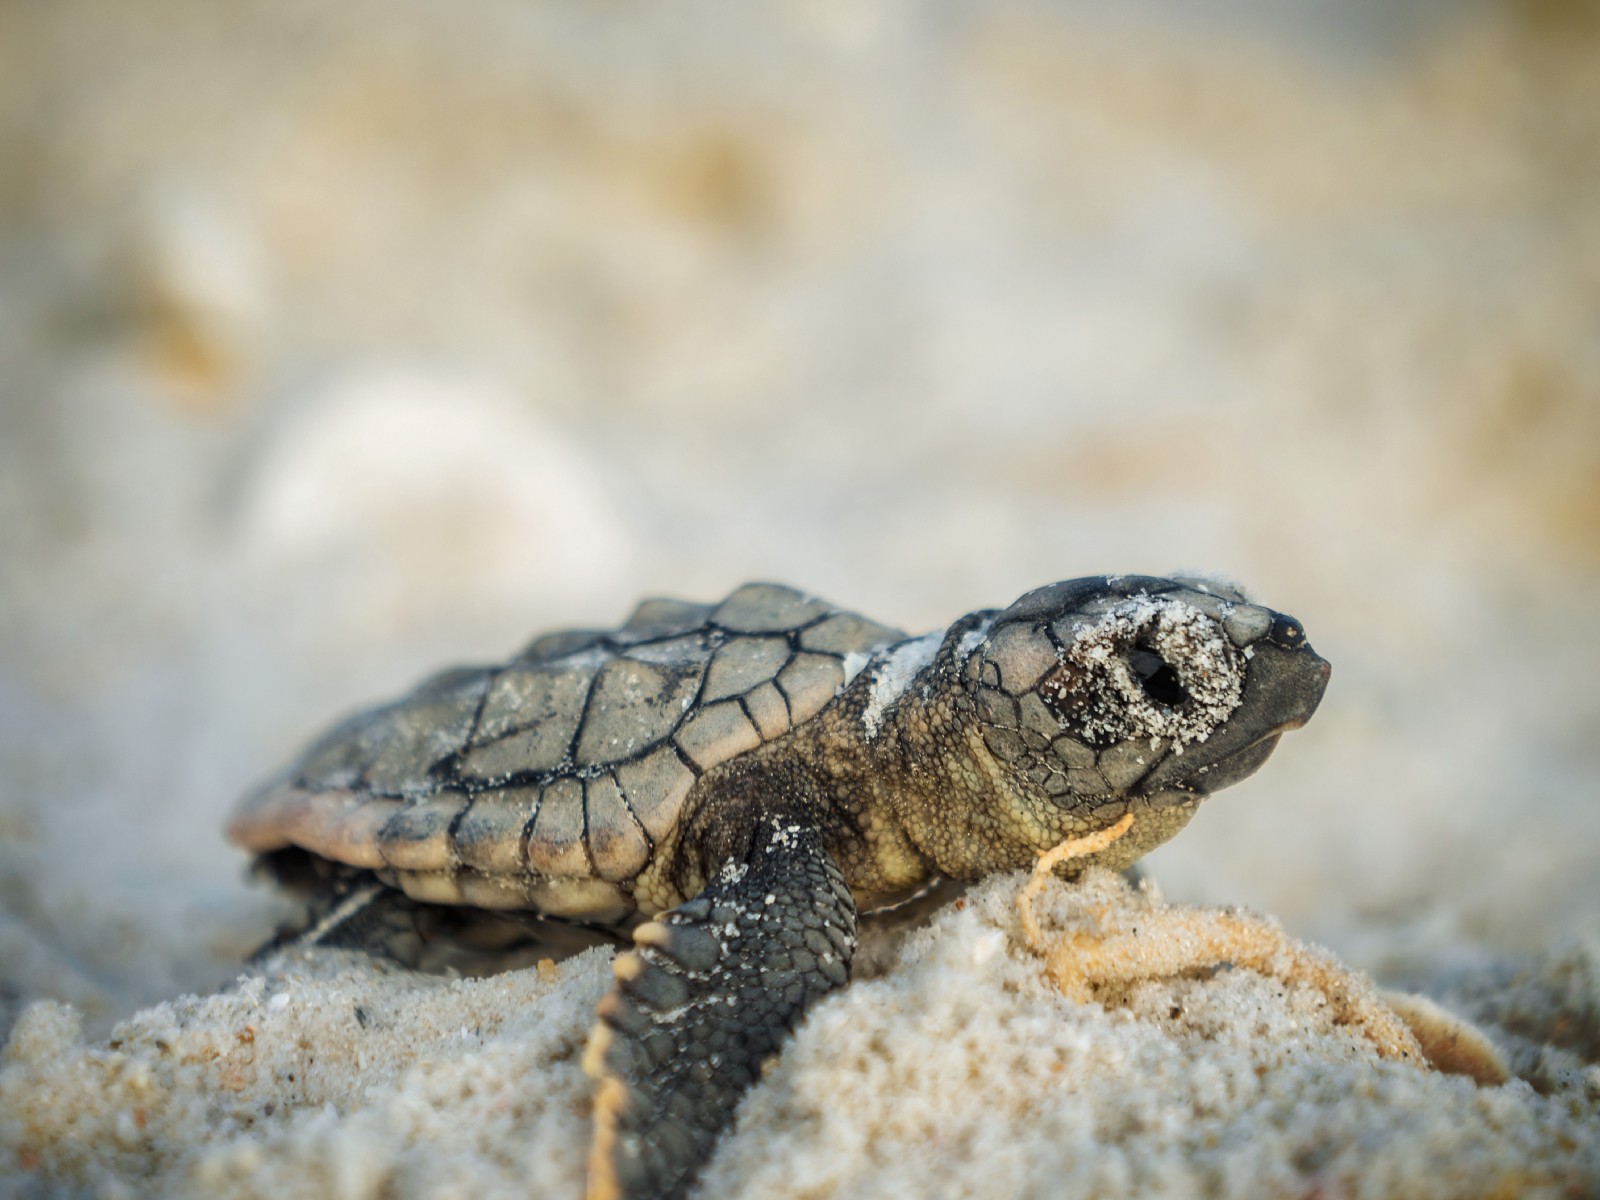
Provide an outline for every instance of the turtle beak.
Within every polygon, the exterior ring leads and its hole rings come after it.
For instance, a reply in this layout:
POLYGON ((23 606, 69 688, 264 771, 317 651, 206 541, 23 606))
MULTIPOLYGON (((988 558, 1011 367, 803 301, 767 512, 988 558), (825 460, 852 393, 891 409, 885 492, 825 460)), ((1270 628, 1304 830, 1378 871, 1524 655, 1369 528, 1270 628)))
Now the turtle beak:
POLYGON ((1272 736, 1301 728, 1307 723, 1319 704, 1331 675, 1331 663, 1317 656, 1307 645, 1303 652, 1310 660, 1308 665, 1314 674, 1307 682, 1299 698, 1304 707, 1304 711, 1288 716, 1270 732, 1272 736))

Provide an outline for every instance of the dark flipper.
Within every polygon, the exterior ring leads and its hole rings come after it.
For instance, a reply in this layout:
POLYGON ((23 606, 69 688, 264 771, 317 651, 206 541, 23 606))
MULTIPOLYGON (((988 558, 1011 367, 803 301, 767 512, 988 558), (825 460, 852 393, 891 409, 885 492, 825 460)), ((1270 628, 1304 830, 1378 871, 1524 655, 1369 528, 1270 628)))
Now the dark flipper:
POLYGON ((596 945, 625 943, 624 930, 546 917, 536 912, 484 910, 416 901, 381 881, 374 872, 334 863, 294 849, 259 857, 256 869, 304 898, 308 907, 305 923, 283 929, 250 956, 251 963, 261 963, 278 953, 316 947, 354 950, 416 970, 481 975, 530 966, 543 959, 561 960, 596 945))
POLYGON ((280 951, 315 946, 360 950, 408 966, 418 966, 421 944, 417 926, 418 905, 379 882, 373 873, 336 864, 296 850, 259 856, 254 869, 304 897, 308 910, 305 925, 283 929, 251 955, 249 962, 260 963, 280 951))
POLYGON ((599 1081, 589 1173, 589 1198, 635 1200, 680 1197, 710 1154, 714 1141, 731 1121, 738 1101, 812 1002, 846 982, 856 941, 856 913, 852 897, 813 825, 764 816, 744 855, 725 861, 701 895, 634 931, 635 949, 616 959, 617 986, 603 1001, 585 1065, 599 1081))

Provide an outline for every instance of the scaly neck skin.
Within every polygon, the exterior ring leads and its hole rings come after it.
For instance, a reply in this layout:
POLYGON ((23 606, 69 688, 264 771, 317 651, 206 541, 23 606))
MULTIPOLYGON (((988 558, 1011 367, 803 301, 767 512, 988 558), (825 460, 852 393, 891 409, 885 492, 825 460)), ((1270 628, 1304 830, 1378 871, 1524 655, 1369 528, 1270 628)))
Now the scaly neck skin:
POLYGON ((887 723, 870 741, 863 736, 860 706, 847 690, 836 704, 795 733, 824 812, 824 840, 863 911, 905 897, 938 873, 938 869, 904 827, 895 799, 903 790, 920 782, 919 772, 909 769, 887 723))
POLYGON ((886 785, 884 798, 910 841, 940 874, 956 880, 973 880, 997 870, 1015 869, 1032 863, 1035 852, 1019 817, 1018 806, 1010 800, 998 775, 998 765, 983 745, 971 699, 955 674, 955 664, 942 658, 921 673, 879 740, 878 766, 886 785))
POLYGON ((906 681, 891 705, 872 703, 880 663, 865 670, 815 723, 815 750, 803 756, 826 773, 821 786, 841 830, 849 830, 854 842, 836 848, 852 889, 885 898, 916 888, 934 874, 964 880, 1032 863, 1035 843, 1015 803, 1003 792, 997 765, 982 744, 971 699, 960 681, 959 641, 965 622, 953 628, 936 657, 906 681))

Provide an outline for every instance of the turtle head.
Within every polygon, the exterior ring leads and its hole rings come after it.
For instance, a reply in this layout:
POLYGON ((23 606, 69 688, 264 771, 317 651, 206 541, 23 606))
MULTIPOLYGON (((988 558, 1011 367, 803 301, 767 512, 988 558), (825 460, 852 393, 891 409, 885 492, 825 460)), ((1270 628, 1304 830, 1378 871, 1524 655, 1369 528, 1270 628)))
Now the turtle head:
POLYGON ((1320 702, 1331 667, 1311 650, 1298 620, 1250 602, 1232 586, 1201 579, 1112 576, 1073 580, 1036 589, 995 615, 986 631, 971 631, 960 677, 975 720, 969 742, 986 763, 1012 825, 1039 849, 1107 827, 1131 810, 1136 815, 1131 833, 1094 861, 1117 868, 1126 865, 1179 830, 1205 796, 1253 773, 1269 756, 1282 733, 1306 723, 1320 702))

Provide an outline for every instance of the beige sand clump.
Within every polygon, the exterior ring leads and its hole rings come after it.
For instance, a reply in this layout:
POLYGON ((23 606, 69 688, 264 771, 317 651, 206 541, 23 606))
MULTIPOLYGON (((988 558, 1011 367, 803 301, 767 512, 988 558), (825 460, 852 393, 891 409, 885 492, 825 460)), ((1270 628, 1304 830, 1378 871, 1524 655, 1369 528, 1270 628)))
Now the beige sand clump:
POLYGON ((93 1194, 225 1196, 513 1196, 578 1194, 587 1132, 588 1083, 578 1064, 595 1003, 611 979, 605 952, 583 954, 553 969, 520 971, 478 980, 451 980, 382 970, 361 956, 320 952, 311 960, 248 978, 224 994, 160 1004, 120 1024, 105 1043, 85 1043, 75 1011, 53 1002, 36 1005, 17 1024, 0 1069, 0 1153, 48 1191, 80 1189, 93 1194))
MULTIPOLYGON (((1123 978, 1097 988, 1097 1003, 1070 1000, 1028 944, 1016 906, 1024 880, 1014 875, 989 882, 907 941, 897 970, 826 1002, 743 1108, 738 1136, 719 1155, 705 1181, 705 1194, 857 1197, 1212 1195, 1486 1196, 1586 1194, 1600 1185, 1600 1089, 1587 1096, 1545 1097, 1520 1080, 1495 1088, 1381 1056, 1380 1045, 1317 980, 1270 977, 1247 968, 1190 970, 1173 977, 1123 978)), ((1078 886, 1050 885, 1036 906, 1046 936, 1053 941, 1097 918, 1162 935, 1163 904, 1104 872, 1093 872, 1078 886)), ((1285 937, 1290 960, 1317 954, 1285 937)))
MULTIPOLYGON (((1427 1002, 1386 1004, 1368 979, 1344 966, 1330 953, 1304 945, 1287 936, 1278 923, 1248 912, 1165 905, 1147 888, 1142 903, 1115 909, 1108 904, 1084 906, 1079 892, 1076 916, 1051 936, 1044 934, 1035 910, 1035 898, 1054 881, 1057 865, 1096 854, 1125 835, 1135 822, 1130 812, 1109 828, 1084 837, 1067 839, 1041 855, 1015 905, 1025 947, 1046 960, 1046 972, 1067 997, 1082 1002, 1123 993, 1130 985, 1150 979, 1213 971, 1219 964, 1247 968, 1290 985, 1308 985, 1322 992, 1333 1009, 1335 1023, 1359 1028, 1381 1057, 1420 1065, 1431 1061, 1413 1029, 1437 1030, 1452 1024, 1443 1010, 1427 1002)), ((1481 1081, 1505 1082, 1506 1072, 1498 1063, 1480 1073, 1465 1071, 1481 1081)))
MULTIPOLYGON (((906 939, 885 975, 859 981, 819 1006, 749 1098, 703 1180, 699 1196, 802 1197, 1329 1195, 1372 1196, 1583 1195, 1600 1188, 1600 1070, 1569 1045, 1564 1085, 1539 1091, 1520 1079, 1494 1088, 1389 1057, 1374 1028, 1375 991, 1332 959, 1280 934, 1271 973, 1219 962, 1181 936, 1188 925, 1238 913, 1174 907, 1101 871, 1072 886, 1052 880, 1030 898, 1040 949, 1022 926, 1023 875, 998 877, 942 909, 906 939), (1091 927, 1146 938, 1154 951, 1146 970, 1107 969, 1104 954, 1076 978, 1094 998, 1073 1000, 1050 957, 1063 945, 1088 946, 1091 927)), ((595 949, 559 964, 472 981, 385 971, 359 956, 327 951, 284 958, 220 995, 161 1003, 121 1023, 106 1040, 85 1039, 74 1009, 46 1001, 23 1014, 0 1062, 0 1157, 9 1194, 354 1198, 579 1196, 587 1143, 590 1087, 579 1066, 595 1004, 610 983, 609 950, 595 949)), ((1569 997, 1569 1012, 1600 1000, 1599 989, 1569 997)), ((1529 996, 1574 979, 1565 966, 1529 996)), ((1514 1011, 1551 1011, 1548 997, 1514 1011)))

